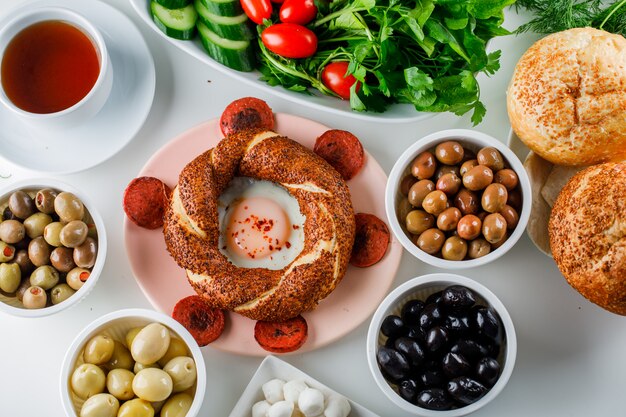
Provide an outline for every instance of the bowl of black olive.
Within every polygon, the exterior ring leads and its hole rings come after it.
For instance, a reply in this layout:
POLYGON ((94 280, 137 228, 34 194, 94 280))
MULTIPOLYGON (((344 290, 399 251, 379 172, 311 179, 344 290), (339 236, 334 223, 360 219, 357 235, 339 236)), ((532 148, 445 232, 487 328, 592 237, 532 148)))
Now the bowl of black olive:
POLYGON ((107 249, 105 228, 101 217, 86 195, 68 184, 53 179, 35 179, 11 184, 0 192, 0 311, 23 317, 40 317, 54 314, 69 307, 85 297, 94 287, 104 265, 107 249))
POLYGON ((419 416, 455 417, 469 414, 488 404, 503 390, 513 371, 517 349, 516 335, 511 317, 502 303, 489 289, 473 280, 459 275, 444 273, 437 273, 414 278, 396 288, 383 301, 373 316, 367 335, 367 355, 369 367, 377 384, 388 398, 403 410, 419 416))

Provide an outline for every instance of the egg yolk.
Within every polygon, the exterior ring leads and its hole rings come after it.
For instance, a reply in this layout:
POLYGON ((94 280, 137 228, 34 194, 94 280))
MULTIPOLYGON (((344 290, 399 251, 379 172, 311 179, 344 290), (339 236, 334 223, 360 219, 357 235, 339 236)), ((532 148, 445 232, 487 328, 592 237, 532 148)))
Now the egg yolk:
POLYGON ((291 225, 287 214, 283 208, 273 200, 262 197, 253 197, 243 199, 231 205, 231 211, 226 230, 226 244, 231 252, 240 256, 252 259, 262 259, 283 248, 291 246, 288 240, 290 233, 291 225))

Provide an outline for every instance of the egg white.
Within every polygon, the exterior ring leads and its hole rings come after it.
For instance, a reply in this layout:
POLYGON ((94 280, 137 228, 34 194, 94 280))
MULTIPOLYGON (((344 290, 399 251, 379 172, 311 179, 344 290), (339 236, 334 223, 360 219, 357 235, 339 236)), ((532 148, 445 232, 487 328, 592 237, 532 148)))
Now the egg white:
POLYGON ((245 177, 235 177, 230 182, 225 190, 218 198, 218 214, 220 235, 219 240, 219 249, 236 267, 251 268, 264 268, 272 270, 279 270, 290 264, 300 253, 304 246, 304 230, 305 216, 301 213, 298 201, 283 187, 273 182, 245 177), (225 231, 228 225, 231 211, 230 207, 239 200, 253 197, 261 197, 271 199, 281 207, 287 215, 292 226, 288 240, 290 247, 283 246, 280 251, 276 251, 264 258, 256 259, 241 256, 230 251, 226 243, 226 235, 225 231))

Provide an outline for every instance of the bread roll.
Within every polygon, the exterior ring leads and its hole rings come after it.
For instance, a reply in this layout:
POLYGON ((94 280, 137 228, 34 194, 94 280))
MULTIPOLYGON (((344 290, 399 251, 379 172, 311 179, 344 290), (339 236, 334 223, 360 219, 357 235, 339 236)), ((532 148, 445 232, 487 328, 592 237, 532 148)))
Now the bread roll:
POLYGON ((507 110, 513 130, 530 149, 546 160, 559 165, 580 166, 608 162, 618 162, 626 159, 626 39, 622 36, 591 28, 577 28, 553 34, 538 41, 527 50, 517 64, 507 92, 507 110))
POLYGON ((549 225, 550 245, 554 259, 559 269, 571 286, 592 302, 616 314, 626 315, 626 163, 607 163, 589 167, 575 175, 560 192, 552 209, 549 225))

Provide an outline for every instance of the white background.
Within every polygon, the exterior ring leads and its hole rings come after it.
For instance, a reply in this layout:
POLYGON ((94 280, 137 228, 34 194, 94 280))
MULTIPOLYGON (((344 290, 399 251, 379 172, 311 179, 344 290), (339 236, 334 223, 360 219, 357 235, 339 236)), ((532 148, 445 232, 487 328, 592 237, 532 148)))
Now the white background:
MULTIPOLYGON (((105 313, 128 307, 151 308, 131 274, 123 243, 121 198, 125 187, 152 154, 175 135, 203 121, 217 117, 228 103, 239 97, 254 95, 266 100, 275 111, 297 114, 355 133, 387 172, 404 149, 424 135, 444 128, 470 128, 469 117, 460 118, 446 114, 422 122, 399 125, 378 125, 296 106, 253 88, 238 83, 198 62, 164 41, 135 16, 126 0, 107 0, 110 4, 123 11, 137 24, 149 44, 156 64, 157 84, 154 104, 146 124, 133 141, 115 157, 90 170, 61 178, 89 194, 102 214, 109 237, 109 253, 103 273, 94 291, 76 307, 48 318, 26 320, 4 315, 0 319, 0 416, 63 416, 59 388, 59 375, 62 358, 75 335, 87 324, 105 313)), ((510 252, 488 266, 459 272, 486 285, 503 301, 513 318, 518 334, 518 359, 510 382, 498 398, 474 415, 479 416, 624 416, 626 326, 623 318, 604 311, 584 299, 568 286, 552 261, 537 251, 525 235, 510 252)), ((313 352, 283 358, 326 384, 384 417, 407 416, 379 392, 367 367, 365 349, 366 322, 340 341, 313 352)), ((203 349, 207 367, 208 385, 201 416, 227 416, 262 358, 231 355, 207 347, 203 349)), ((515 63, 536 35, 502 37, 492 42, 491 48, 503 50, 501 70, 493 78, 481 78, 482 98, 488 109, 486 120, 476 128, 505 141, 510 130, 505 107, 505 90, 515 63)), ((405 253, 394 286, 416 276, 437 271, 405 253)), ((0 162, 0 174, 10 178, 0 180, 0 187, 38 174, 19 169, 6 162, 0 162)), ((0 0, 0 18, 23 1, 0 0)), ((505 26, 512 30, 524 19, 509 10, 505 26)))

